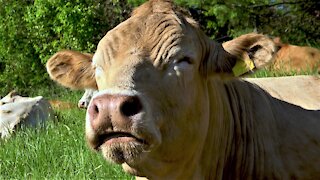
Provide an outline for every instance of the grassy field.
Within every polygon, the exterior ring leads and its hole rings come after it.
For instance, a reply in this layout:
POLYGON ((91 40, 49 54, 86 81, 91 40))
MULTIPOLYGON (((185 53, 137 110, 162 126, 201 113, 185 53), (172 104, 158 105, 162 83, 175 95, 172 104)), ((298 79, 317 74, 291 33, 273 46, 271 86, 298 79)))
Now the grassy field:
MULTIPOLYGON (((37 130, 31 129, 26 129, 23 131, 19 131, 7 141, 0 141, 0 179, 134 179, 122 171, 121 167, 107 163, 100 154, 95 153, 87 147, 84 137, 84 128, 85 110, 75 108, 73 109, 56 111, 56 117, 54 122, 50 122, 46 128, 37 130)), ((76 103, 81 96, 81 92, 69 92, 65 91, 62 99, 76 103)))

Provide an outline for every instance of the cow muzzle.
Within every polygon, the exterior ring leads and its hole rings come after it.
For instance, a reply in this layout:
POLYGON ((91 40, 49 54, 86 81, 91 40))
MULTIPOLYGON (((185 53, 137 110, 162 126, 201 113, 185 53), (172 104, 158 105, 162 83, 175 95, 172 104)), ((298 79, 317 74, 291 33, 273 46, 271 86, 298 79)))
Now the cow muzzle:
POLYGON ((117 94, 105 94, 94 97, 88 108, 87 114, 90 128, 92 131, 91 137, 87 138, 90 146, 95 149, 99 149, 103 145, 111 146, 112 144, 127 143, 133 142, 140 143, 145 143, 134 131, 133 125, 136 121, 140 120, 140 117, 143 111, 143 106, 138 96, 127 95, 117 94))

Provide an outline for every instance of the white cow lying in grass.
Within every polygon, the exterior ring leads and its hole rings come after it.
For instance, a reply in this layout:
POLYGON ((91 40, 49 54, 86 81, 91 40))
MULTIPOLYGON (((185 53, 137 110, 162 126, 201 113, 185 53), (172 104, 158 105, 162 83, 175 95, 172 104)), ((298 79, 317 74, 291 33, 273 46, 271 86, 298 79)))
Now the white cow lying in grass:
POLYGON ((43 125, 45 121, 53 118, 53 112, 51 107, 49 103, 42 96, 32 97, 24 97, 17 95, 13 92, 12 92, 0 100, 0 134, 1 138, 5 138, 9 137, 12 132, 19 126, 19 127, 23 126, 28 127, 36 127, 39 125, 43 125))

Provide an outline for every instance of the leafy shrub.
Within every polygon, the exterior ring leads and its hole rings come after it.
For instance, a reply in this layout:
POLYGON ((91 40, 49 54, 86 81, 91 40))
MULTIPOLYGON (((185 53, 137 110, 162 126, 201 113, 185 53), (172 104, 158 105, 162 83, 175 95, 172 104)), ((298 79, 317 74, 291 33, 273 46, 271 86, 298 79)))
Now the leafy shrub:
POLYGON ((0 68, 0 84, 1 88, 0 90, 2 95, 12 89, 18 87, 22 89, 27 89, 31 86, 35 84, 40 83, 43 75, 45 71, 41 71, 42 66, 37 60, 37 56, 34 50, 31 46, 31 42, 28 38, 29 33, 26 24, 24 20, 24 15, 26 11, 26 7, 32 3, 28 1, 0 0, 0 68))
POLYGON ((13 89, 28 94, 38 85, 46 86, 51 84, 44 66, 49 57, 61 49, 71 49, 88 52, 94 52, 98 42, 110 28, 123 20, 122 15, 130 10, 124 11, 119 7, 113 8, 118 1, 92 0, 74 0, 70 1, 62 0, 28 0, 24 1, 6 0, 0 0, 0 36, 0 85, 2 88, 0 91, 2 95, 13 89))

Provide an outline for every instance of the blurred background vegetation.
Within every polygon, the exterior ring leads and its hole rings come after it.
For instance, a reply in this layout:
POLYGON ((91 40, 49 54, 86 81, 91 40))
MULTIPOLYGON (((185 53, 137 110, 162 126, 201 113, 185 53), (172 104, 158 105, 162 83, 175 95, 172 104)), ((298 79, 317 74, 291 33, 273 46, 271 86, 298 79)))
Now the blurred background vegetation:
MULTIPOLYGON (((47 87, 51 90, 55 85, 49 79, 45 69, 45 64, 49 57, 61 49, 71 49, 93 53, 99 41, 105 34, 109 30, 128 17, 132 9, 145 1, 143 0, 17 0, 0 0, 0 95, 3 95, 14 89, 23 94, 28 94, 41 87, 47 87)), ((254 31, 267 34, 274 37, 280 36, 282 41, 298 45, 306 45, 319 47, 320 41, 320 2, 312 0, 210 0, 174 0, 180 5, 189 10, 191 14, 201 25, 204 31, 212 38, 221 42, 243 34, 254 31)))

